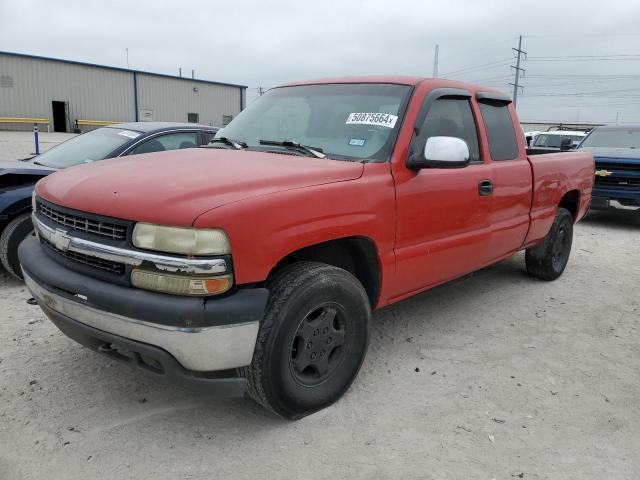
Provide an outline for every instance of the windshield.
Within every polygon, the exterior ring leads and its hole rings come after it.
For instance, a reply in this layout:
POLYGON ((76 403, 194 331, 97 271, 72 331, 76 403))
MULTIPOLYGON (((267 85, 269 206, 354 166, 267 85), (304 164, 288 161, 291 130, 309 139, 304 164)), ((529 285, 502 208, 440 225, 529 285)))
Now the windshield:
POLYGON ((537 136, 534 143, 534 146, 544 147, 559 148, 561 147, 561 143, 563 139, 567 138, 571 139, 573 145, 577 145, 584 137, 584 135, 560 135, 544 134, 544 133, 537 136))
POLYGON ((114 150, 135 138, 139 137, 141 133, 132 131, 112 128, 100 128, 73 138, 43 153, 36 158, 34 163, 54 168, 60 169, 107 158, 114 150))
POLYGON ((581 147, 625 148, 640 148, 640 128, 596 129, 587 137, 581 145, 581 147))
POLYGON ((249 149, 284 151, 282 147, 261 145, 260 140, 279 141, 289 140, 319 150, 330 158, 387 161, 401 122, 401 118, 411 90, 409 86, 389 84, 321 84, 278 88, 271 90, 257 100, 221 131, 217 133, 217 138, 223 137, 246 144, 249 149))

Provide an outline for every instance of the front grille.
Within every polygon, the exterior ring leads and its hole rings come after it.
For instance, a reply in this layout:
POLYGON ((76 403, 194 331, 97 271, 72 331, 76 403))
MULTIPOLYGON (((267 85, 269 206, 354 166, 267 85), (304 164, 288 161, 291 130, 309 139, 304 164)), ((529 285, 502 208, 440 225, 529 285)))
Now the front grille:
POLYGON ((52 221, 56 223, 75 230, 90 233, 117 240, 126 240, 127 230, 126 226, 106 221, 98 220, 94 220, 81 215, 66 213, 51 207, 43 203, 39 203, 39 212, 52 221))
POLYGON ((640 178, 624 177, 617 177, 615 176, 605 177, 595 176, 595 186, 606 187, 611 187, 625 189, 635 189, 640 188, 640 178))
POLYGON ((104 271, 120 275, 124 274, 125 268, 124 264, 94 257, 80 253, 71 251, 64 251, 58 248, 52 243, 41 236, 40 238, 43 245, 54 251, 55 253, 68 259, 104 271))
POLYGON ((640 171, 640 165, 637 163, 624 163, 608 162, 604 162, 596 161, 596 170, 604 169, 607 170, 623 170, 640 171))

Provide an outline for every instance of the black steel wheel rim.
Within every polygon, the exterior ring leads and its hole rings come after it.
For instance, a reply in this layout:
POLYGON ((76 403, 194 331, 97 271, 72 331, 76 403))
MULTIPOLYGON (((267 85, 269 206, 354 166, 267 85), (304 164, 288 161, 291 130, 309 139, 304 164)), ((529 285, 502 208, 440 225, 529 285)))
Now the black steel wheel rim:
POLYGON ((560 226, 556 235, 553 247, 552 258, 553 265, 556 270, 563 268, 566 262, 567 258, 568 245, 569 239, 566 230, 564 226, 560 226))
POLYGON ((324 382, 335 372, 345 355, 348 337, 346 315, 342 308, 336 303, 326 303, 313 309, 302 319, 297 328, 290 346, 289 364, 292 374, 296 381, 305 386, 314 386, 324 382))

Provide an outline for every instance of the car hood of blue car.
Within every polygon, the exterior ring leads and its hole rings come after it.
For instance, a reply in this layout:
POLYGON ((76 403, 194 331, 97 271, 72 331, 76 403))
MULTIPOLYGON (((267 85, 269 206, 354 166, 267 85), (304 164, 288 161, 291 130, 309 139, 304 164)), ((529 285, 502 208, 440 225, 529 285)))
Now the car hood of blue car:
POLYGON ((45 176, 57 170, 50 167, 39 165, 29 160, 26 161, 0 161, 0 175, 13 174, 21 174, 35 176, 40 175, 45 176))
POLYGON ((604 159, 608 158, 617 159, 623 159, 636 160, 640 162, 640 149, 630 148, 613 148, 591 147, 584 147, 579 149, 591 152, 596 159, 604 159))

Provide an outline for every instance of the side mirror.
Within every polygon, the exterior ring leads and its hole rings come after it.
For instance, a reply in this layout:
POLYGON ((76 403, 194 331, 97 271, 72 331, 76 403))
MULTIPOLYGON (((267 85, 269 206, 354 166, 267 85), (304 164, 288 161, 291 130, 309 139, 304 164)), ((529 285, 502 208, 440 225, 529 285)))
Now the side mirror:
POLYGON ((571 138, 567 137, 566 137, 561 140, 560 149, 561 151, 565 151, 570 150, 574 148, 571 138))
POLYGON ((424 150, 423 158, 414 158, 408 166, 411 168, 462 168, 467 166, 470 161, 470 153, 467 143, 463 140, 457 137, 439 136, 434 136, 427 139, 424 150))

